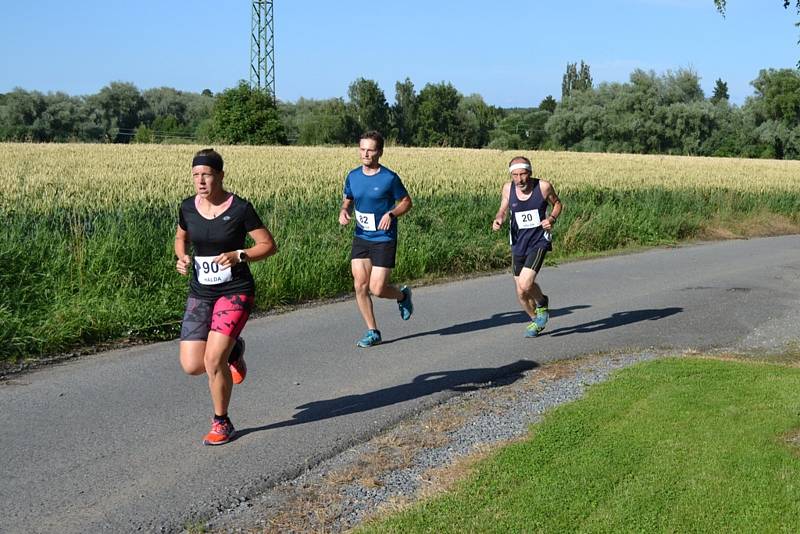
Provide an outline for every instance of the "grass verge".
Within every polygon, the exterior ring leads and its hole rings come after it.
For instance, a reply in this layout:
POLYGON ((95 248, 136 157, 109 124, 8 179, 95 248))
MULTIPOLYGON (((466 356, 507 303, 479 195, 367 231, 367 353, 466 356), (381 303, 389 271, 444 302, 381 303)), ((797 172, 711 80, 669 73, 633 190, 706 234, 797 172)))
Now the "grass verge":
MULTIPOLYGON (((172 339, 178 334, 188 281, 175 273, 172 248, 177 207, 167 203, 129 204, 113 211, 78 208, 41 212, 0 209, 5 231, 0 235, 0 263, 7 267, 0 274, 0 362, 44 357, 88 345, 121 339, 146 340, 172 339)), ((554 231, 554 252, 547 257, 549 263, 627 248, 668 244, 693 238, 728 237, 800 232, 800 193, 651 188, 615 192, 587 186, 562 192, 566 208, 554 231)), ((341 228, 335 221, 337 201, 327 198, 319 200, 298 199, 287 203, 255 202, 256 208, 277 239, 279 254, 252 267, 257 285, 257 310, 350 293, 352 283, 348 262, 352 228, 341 228)), ((414 210, 401 221, 397 268, 392 277, 397 282, 493 271, 510 265, 506 231, 492 233, 490 223, 497 207, 496 192, 455 195, 417 195, 414 210)))
POLYGON ((800 451, 797 434, 800 429, 800 370, 794 365, 706 358, 666 358, 621 370, 611 381, 591 387, 583 399, 550 412, 529 440, 511 445, 478 464, 470 478, 456 485, 454 491, 427 501, 397 515, 367 525, 358 532, 438 532, 772 532, 793 531, 800 522, 800 451))

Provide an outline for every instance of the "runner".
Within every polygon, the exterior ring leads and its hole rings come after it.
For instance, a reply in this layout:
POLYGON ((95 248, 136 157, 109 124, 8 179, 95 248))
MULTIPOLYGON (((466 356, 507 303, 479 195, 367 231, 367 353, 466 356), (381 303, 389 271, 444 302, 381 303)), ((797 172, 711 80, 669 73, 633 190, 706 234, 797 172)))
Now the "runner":
POLYGON ((227 413, 233 384, 244 381, 247 370, 244 358, 245 342, 239 336, 249 316, 255 297, 255 283, 247 263, 261 260, 275 253, 276 247, 272 236, 249 202, 223 189, 223 158, 212 149, 204 149, 194 155, 191 171, 196 194, 181 202, 174 249, 177 258, 176 269, 182 276, 192 272, 181 332, 180 361, 183 370, 190 375, 207 374, 214 412, 211 429, 202 442, 206 445, 221 445, 231 440, 236 433, 227 413), (244 249, 247 235, 253 239, 254 246, 244 249), (188 253, 190 245, 194 254, 193 259, 188 253))
POLYGON ((380 343, 382 339, 374 315, 371 295, 382 298, 397 300, 402 320, 408 320, 413 312, 411 289, 406 286, 399 289, 389 284, 391 272, 395 265, 397 238, 397 218, 411 210, 412 200, 397 174, 378 163, 383 151, 384 139, 378 131, 369 131, 360 136, 359 153, 362 165, 348 173, 344 185, 344 198, 339 214, 339 223, 344 226, 350 222, 354 210, 356 225, 351 250, 351 267, 358 307, 368 329, 364 335, 356 344, 360 347, 369 347, 380 343))
POLYGON ((562 210, 563 206, 552 185, 544 180, 532 178, 532 165, 527 157, 514 157, 508 166, 513 182, 506 183, 502 189, 500 206, 491 227, 495 231, 500 229, 510 207, 510 238, 513 261, 513 269, 517 295, 520 302, 532 321, 526 328, 526 337, 535 337, 544 329, 549 317, 549 300, 536 282, 536 277, 542 266, 546 253, 552 249, 551 240, 551 230, 562 210), (546 214, 548 204, 552 207, 550 215, 546 214))

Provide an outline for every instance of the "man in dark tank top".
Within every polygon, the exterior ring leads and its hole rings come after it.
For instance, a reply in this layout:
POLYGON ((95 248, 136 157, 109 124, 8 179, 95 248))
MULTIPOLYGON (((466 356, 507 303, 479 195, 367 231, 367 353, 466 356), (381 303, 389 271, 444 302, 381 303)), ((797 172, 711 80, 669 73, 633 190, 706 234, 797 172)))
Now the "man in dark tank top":
POLYGON ((549 300, 535 280, 542 266, 547 252, 552 250, 552 238, 551 231, 563 208, 562 204, 551 183, 541 179, 533 178, 531 161, 527 158, 520 156, 510 160, 509 169, 512 179, 502 187, 500 207, 492 223, 492 228, 495 232, 500 229, 510 211, 509 233, 512 255, 512 263, 517 295, 523 308, 531 318, 531 322, 526 328, 525 337, 535 337, 544 329, 549 317, 549 300), (552 207, 548 216, 547 212, 548 206, 552 207))

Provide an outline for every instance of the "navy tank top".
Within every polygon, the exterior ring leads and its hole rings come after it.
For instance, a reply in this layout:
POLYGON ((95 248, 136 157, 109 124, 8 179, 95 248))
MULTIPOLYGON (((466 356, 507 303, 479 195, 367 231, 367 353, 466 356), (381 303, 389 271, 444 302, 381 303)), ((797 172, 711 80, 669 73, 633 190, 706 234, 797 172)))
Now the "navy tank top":
POLYGON ((527 255, 532 251, 539 248, 552 251, 551 240, 551 233, 541 228, 541 221, 545 219, 548 204, 541 191, 539 180, 534 179, 532 192, 527 200, 520 200, 517 196, 517 187, 512 183, 510 188, 509 205, 511 214, 510 221, 510 241, 513 255, 521 256, 527 255))

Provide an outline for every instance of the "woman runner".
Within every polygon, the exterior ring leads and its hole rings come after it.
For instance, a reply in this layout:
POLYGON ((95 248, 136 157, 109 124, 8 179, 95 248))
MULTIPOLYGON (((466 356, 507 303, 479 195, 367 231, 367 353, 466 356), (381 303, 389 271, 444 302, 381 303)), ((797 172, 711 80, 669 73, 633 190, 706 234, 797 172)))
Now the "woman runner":
POLYGON ((254 301, 255 285, 248 263, 261 260, 275 253, 277 249, 272 236, 255 211, 251 203, 223 189, 223 158, 211 148, 196 152, 192 162, 191 172, 196 195, 184 199, 180 206, 174 249, 177 258, 176 269, 182 276, 191 273, 188 296, 181 330, 180 361, 183 370, 190 375, 207 374, 214 412, 211 429, 202 442, 206 445, 220 445, 229 442, 235 435, 234 427, 227 415, 233 384, 244 381, 247 370, 244 358, 244 341, 239 336, 249 316, 254 301), (244 248, 248 234, 254 242, 253 246, 244 248), (188 255, 190 246, 194 256, 188 255))

